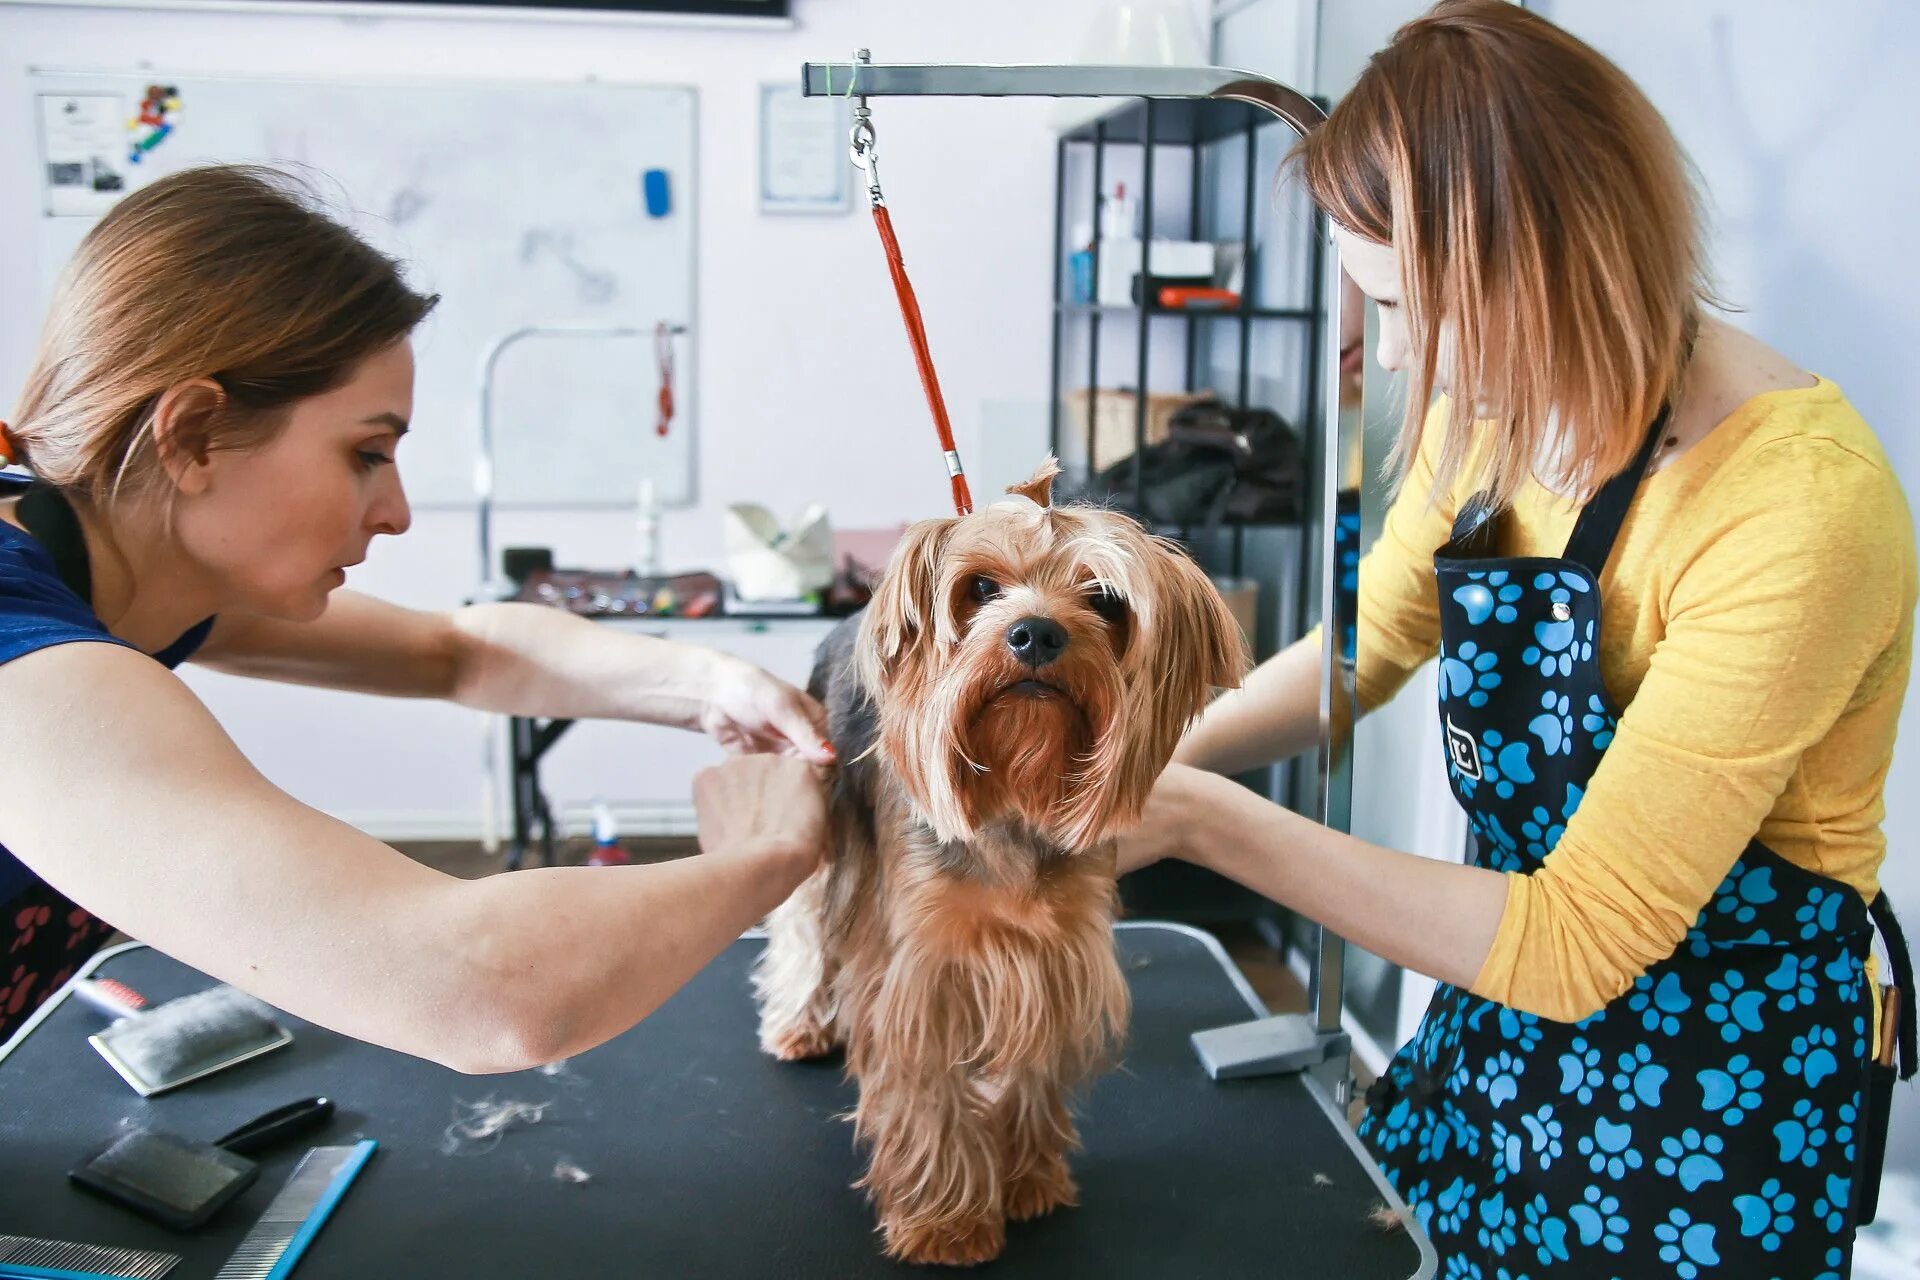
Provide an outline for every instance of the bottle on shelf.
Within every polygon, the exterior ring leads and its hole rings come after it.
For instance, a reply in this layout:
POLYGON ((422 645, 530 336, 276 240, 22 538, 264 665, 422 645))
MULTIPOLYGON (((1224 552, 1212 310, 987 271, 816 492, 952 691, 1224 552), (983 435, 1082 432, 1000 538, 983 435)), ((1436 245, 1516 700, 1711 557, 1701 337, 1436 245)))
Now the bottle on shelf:
POLYGON ((610 806, 602 798, 596 798, 593 803, 593 833, 594 847, 585 860, 588 866, 611 866, 629 864, 634 860, 619 842, 617 828, 610 806))

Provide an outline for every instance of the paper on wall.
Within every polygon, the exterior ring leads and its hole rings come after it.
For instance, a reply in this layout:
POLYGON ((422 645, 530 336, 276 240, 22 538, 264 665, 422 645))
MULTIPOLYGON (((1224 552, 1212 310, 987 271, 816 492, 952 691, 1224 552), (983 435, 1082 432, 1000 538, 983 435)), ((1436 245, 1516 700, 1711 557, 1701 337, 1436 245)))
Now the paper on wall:
POLYGON ((125 126, 128 108, 119 94, 96 94, 37 94, 44 213, 50 216, 98 216, 106 212, 129 188, 125 126))

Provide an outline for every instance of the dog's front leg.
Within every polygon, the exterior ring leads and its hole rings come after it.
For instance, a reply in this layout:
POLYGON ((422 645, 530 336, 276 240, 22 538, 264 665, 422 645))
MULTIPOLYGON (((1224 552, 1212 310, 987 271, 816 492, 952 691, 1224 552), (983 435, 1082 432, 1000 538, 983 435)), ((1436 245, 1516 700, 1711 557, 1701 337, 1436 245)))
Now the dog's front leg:
POLYGON ((870 1145, 870 1165, 860 1184, 874 1201, 888 1256, 918 1264, 972 1265, 994 1259, 1004 1247, 1003 1168, 989 1113, 968 1069, 958 1064, 897 1059, 877 1073, 862 1078, 855 1133, 870 1145))
POLYGON ((1078 1192, 1067 1163, 1067 1154, 1079 1145, 1068 1102, 1069 1086, 1059 1078, 1059 1070, 1043 1066, 1020 1071, 1006 1079, 993 1109, 993 1121, 1003 1158, 1005 1216, 1011 1221, 1023 1221, 1078 1203, 1078 1192))

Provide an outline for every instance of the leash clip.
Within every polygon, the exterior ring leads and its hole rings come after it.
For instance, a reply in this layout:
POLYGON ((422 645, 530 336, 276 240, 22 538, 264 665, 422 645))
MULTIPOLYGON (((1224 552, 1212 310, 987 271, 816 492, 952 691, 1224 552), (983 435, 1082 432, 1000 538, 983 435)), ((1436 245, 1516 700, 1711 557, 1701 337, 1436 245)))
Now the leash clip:
POLYGON ((847 96, 855 101, 849 151, 852 163, 867 175, 868 196, 872 206, 876 208, 885 205, 877 170, 877 141, 867 97, 856 93, 860 67, 871 62, 870 50, 861 49, 856 51, 852 67, 852 77, 847 96))

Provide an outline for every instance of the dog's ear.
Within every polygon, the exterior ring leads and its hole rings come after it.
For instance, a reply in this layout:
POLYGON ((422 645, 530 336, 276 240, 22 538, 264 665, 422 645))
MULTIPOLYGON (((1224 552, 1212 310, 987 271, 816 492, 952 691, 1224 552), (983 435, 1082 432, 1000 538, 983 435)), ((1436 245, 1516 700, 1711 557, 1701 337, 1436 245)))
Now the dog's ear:
POLYGON ((864 682, 869 689, 880 689, 904 657, 930 643, 937 623, 936 589, 941 558, 957 519, 946 518, 921 521, 909 527, 896 547, 866 609, 861 627, 857 655, 864 682))
POLYGON ((1027 481, 1008 487, 1007 493, 1028 498, 1043 509, 1051 505, 1051 493, 1054 480, 1063 471, 1055 456, 1049 455, 1027 481))
POLYGON ((1246 635, 1209 575, 1182 549, 1171 545, 1152 570, 1161 613, 1152 638, 1156 670, 1181 673, 1171 690, 1169 713, 1193 716, 1203 709, 1215 690, 1238 688, 1251 663, 1246 635))

